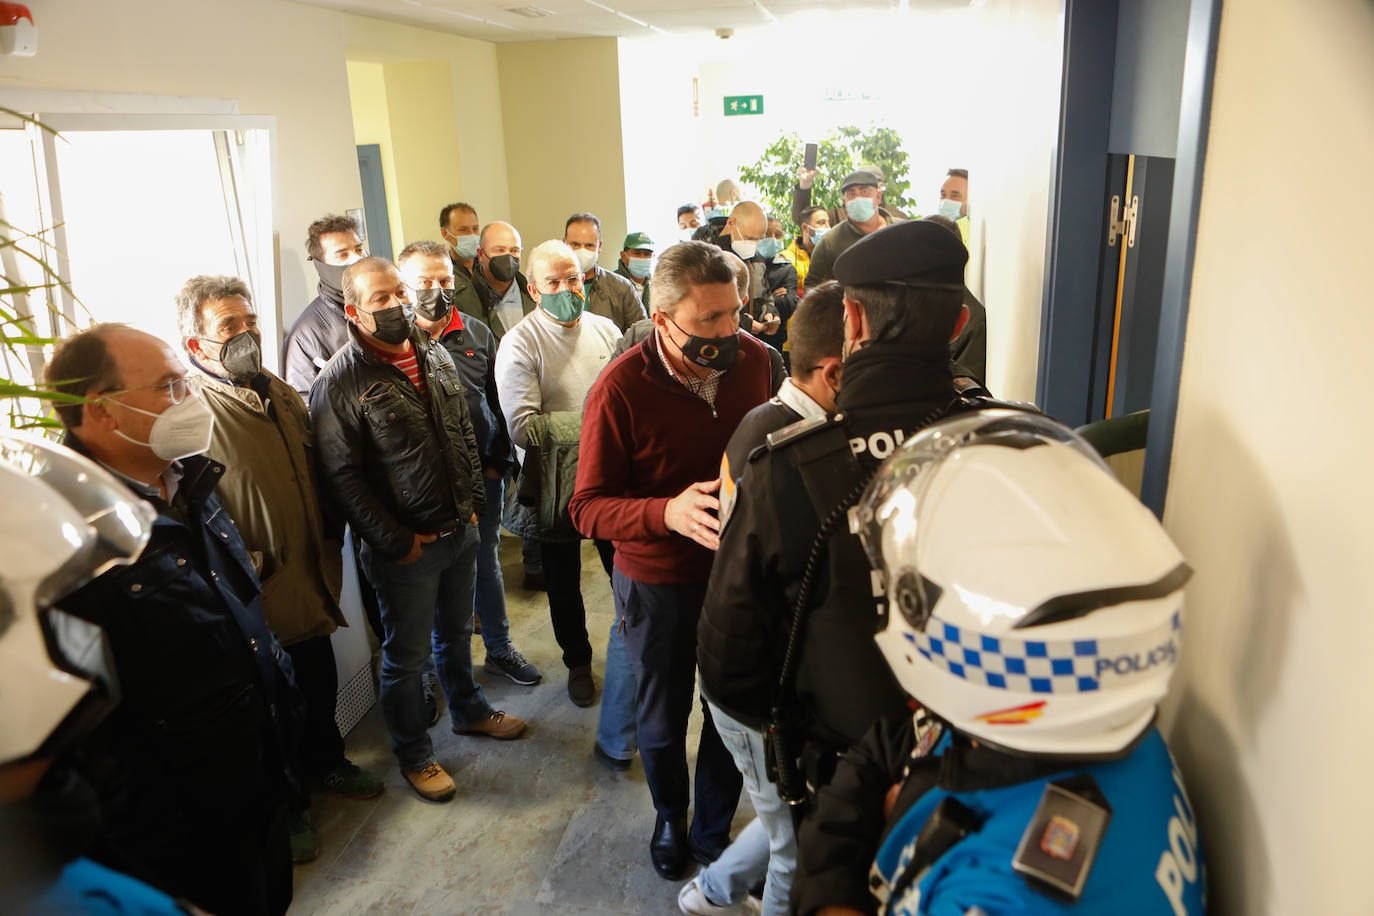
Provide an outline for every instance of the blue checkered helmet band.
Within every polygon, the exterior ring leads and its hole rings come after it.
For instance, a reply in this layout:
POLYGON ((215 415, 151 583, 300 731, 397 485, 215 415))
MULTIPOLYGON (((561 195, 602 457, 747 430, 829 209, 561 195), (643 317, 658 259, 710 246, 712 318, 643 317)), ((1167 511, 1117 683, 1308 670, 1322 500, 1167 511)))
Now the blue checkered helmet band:
POLYGON ((1175 663, 1182 612, 1178 611, 1152 632, 1116 638, 1056 641, 991 636, 932 617, 923 632, 904 632, 904 636, 927 661, 955 676, 978 685, 1024 693, 1055 694, 1088 693, 1112 686, 1113 681, 1154 670, 1160 663, 1175 663))

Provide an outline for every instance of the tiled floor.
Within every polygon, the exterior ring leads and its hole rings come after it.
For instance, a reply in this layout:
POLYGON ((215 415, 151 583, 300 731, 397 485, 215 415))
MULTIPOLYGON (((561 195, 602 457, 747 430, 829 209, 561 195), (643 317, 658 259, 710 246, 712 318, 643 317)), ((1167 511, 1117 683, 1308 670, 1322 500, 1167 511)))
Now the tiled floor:
MULTIPOLYGON (((290 914, 504 914, 674 914, 679 884, 659 878, 648 861, 647 842, 655 820, 639 760, 627 773, 615 775, 594 761, 591 754, 599 707, 575 708, 566 696, 566 675, 549 621, 545 594, 522 591, 519 540, 504 537, 502 555, 514 644, 546 675, 540 685, 526 688, 481 671, 481 637, 473 638, 478 677, 494 706, 526 719, 530 726, 520 740, 508 742, 452 735, 445 716, 432 731, 437 757, 458 783, 458 797, 448 805, 424 802, 404 783, 391 754, 379 709, 374 707, 346 739, 351 760, 385 777, 387 789, 377 800, 355 801, 319 794, 311 810, 324 844, 319 859, 295 870, 295 899, 290 914)), ((583 589, 599 687, 612 611, 609 584, 590 541, 583 550, 583 589)), ((752 816, 745 796, 736 819, 737 831, 752 816)), ((691 749, 700 724, 699 707, 692 721, 691 749)))

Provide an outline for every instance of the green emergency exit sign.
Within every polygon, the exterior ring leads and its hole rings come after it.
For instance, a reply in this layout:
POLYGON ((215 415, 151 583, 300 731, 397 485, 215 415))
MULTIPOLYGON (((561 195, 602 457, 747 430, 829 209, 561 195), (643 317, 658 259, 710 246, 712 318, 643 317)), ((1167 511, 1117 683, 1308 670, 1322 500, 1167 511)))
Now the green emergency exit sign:
POLYGON ((743 96, 724 96, 724 116, 760 115, 764 112, 763 95, 745 95, 743 96))

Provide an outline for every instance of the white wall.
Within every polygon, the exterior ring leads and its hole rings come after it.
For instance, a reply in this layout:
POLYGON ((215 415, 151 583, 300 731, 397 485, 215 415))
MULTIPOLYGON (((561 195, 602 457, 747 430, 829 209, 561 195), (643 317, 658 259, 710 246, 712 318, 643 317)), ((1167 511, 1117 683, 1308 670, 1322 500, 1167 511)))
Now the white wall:
POLYGON ((1272 0, 1224 4, 1172 467, 1164 522, 1197 572, 1189 588, 1182 681, 1172 738, 1199 814, 1218 914, 1374 913, 1369 861, 1374 845, 1374 800, 1368 769, 1374 746, 1366 682, 1374 636, 1374 580, 1369 575, 1374 497, 1368 466, 1374 441, 1365 414, 1374 379, 1374 309, 1363 267, 1369 262, 1369 214, 1374 211, 1374 54, 1374 7, 1364 0, 1332 0, 1303 4, 1272 0))
POLYGON ((282 318, 287 327, 314 295, 317 278, 304 256, 306 225, 322 214, 362 206, 345 60, 449 59, 455 61, 454 85, 460 87, 466 131, 459 137, 456 163, 475 176, 468 189, 491 209, 509 209, 494 52, 488 43, 345 14, 284 0, 238 0, 232 4, 208 0, 35 0, 29 3, 40 32, 39 54, 32 58, 0 57, 0 88, 48 89, 236 99, 241 113, 276 115, 282 318))
POLYGON ((1000 396, 1031 400, 1035 391, 1049 181, 1057 123, 1062 54, 1062 29, 1056 0, 988 0, 964 11, 872 16, 863 24, 881 35, 880 52, 859 69, 840 62, 839 55, 817 55, 804 68, 777 48, 806 47, 817 35, 855 23, 819 9, 802 27, 719 41, 621 41, 621 83, 628 211, 632 223, 670 228, 677 203, 700 199, 723 177, 737 177, 740 164, 753 162, 782 131, 818 138, 840 124, 892 126, 903 138, 917 213, 933 213, 947 167, 968 167, 974 229, 968 283, 989 308, 989 382, 1000 396), (724 95, 763 94, 763 116, 724 117, 724 95), (699 115, 691 114, 691 76, 699 76, 699 115))

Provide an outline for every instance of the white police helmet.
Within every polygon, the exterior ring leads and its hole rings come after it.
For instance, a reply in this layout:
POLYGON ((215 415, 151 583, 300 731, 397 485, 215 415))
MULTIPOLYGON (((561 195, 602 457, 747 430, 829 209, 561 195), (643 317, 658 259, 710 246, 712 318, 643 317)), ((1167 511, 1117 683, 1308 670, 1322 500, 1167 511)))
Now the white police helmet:
POLYGON ((11 432, 0 433, 0 536, 0 765, 37 754, 50 755, 98 722, 117 700, 117 685, 105 648, 101 629, 60 610, 61 599, 107 569, 137 559, 150 535, 156 512, 98 465, 68 449, 11 432))
POLYGON ((952 727, 989 744, 1026 754, 1112 757, 1128 750, 1149 726, 1177 662, 1181 635, 1182 587, 1192 572, 1152 514, 1114 478, 1092 447, 1067 428, 1041 415, 998 409, 962 415, 922 430, 887 460, 850 516, 875 572, 874 590, 885 602, 876 641, 904 690, 952 727))

